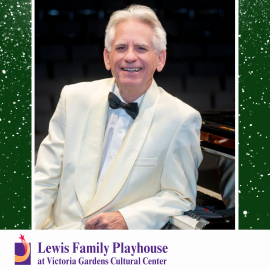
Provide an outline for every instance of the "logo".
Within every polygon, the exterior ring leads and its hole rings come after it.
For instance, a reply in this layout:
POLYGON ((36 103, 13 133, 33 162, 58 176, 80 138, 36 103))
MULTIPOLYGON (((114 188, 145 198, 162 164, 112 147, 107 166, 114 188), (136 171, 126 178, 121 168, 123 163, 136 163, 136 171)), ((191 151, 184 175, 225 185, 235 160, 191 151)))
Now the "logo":
POLYGON ((20 234, 19 240, 20 239, 21 239, 21 243, 15 243, 15 265, 31 265, 31 244, 26 242, 23 235, 20 234))

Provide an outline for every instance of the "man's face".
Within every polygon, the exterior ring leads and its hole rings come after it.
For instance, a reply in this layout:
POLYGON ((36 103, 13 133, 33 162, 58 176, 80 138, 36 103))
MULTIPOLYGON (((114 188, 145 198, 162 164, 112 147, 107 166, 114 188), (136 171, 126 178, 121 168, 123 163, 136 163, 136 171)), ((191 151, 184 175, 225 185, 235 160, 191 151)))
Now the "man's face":
POLYGON ((114 39, 109 53, 105 47, 104 54, 104 59, 106 68, 111 71, 115 79, 120 90, 137 91, 142 94, 150 87, 155 70, 161 71, 165 65, 166 57, 166 52, 164 51, 157 53, 155 51, 152 43, 153 31, 149 26, 133 19, 132 20, 124 21, 117 25, 114 39))

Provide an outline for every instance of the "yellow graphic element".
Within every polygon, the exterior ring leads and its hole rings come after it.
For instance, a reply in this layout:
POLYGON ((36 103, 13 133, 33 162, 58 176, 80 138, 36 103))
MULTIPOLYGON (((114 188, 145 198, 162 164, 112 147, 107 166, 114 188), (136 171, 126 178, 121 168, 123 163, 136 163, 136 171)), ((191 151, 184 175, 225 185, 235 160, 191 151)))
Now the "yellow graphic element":
POLYGON ((27 244, 27 251, 25 255, 21 256, 15 255, 15 262, 22 262, 26 260, 27 260, 28 256, 29 258, 30 252, 30 247, 29 243, 25 243, 27 244))

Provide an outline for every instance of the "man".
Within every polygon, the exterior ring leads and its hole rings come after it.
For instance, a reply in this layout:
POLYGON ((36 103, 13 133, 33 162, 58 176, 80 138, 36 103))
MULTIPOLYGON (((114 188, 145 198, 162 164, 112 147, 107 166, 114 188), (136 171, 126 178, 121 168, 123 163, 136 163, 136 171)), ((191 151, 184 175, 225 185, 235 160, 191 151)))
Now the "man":
POLYGON ((159 72, 163 69, 166 59, 166 34, 154 12, 147 7, 134 5, 124 10, 115 12, 111 17, 106 30, 104 56, 105 67, 112 72, 113 78, 97 81, 77 84, 64 87, 56 110, 49 124, 49 134, 41 144, 38 155, 36 169, 36 213, 36 229, 161 229, 172 215, 179 215, 195 207, 196 195, 197 169, 202 159, 199 141, 201 121, 199 113, 179 100, 173 97, 157 86, 153 78, 155 70, 159 72))

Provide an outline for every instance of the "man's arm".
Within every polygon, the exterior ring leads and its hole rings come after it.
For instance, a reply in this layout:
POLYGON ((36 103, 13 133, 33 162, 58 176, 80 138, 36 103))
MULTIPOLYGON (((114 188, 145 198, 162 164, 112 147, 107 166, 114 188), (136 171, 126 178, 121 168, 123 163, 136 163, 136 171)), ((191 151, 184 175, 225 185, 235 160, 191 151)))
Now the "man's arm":
POLYGON ((171 216, 182 215, 184 212, 195 208, 196 204, 197 181, 198 175, 198 168, 202 160, 202 155, 200 147, 200 139, 201 117, 197 111, 192 111, 178 127, 173 137, 167 152, 160 181, 161 189, 159 193, 154 197, 143 200, 119 210, 126 222, 129 229, 159 229, 164 226, 171 216))
POLYGON ((50 122, 49 127, 49 133, 42 143, 40 147, 38 152, 37 161, 35 169, 35 229, 41 229, 50 214, 52 206, 56 199, 58 191, 58 186, 60 181, 62 170, 63 151, 64 147, 65 135, 65 88, 63 88, 60 99, 57 106, 56 110, 50 122))

